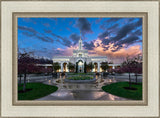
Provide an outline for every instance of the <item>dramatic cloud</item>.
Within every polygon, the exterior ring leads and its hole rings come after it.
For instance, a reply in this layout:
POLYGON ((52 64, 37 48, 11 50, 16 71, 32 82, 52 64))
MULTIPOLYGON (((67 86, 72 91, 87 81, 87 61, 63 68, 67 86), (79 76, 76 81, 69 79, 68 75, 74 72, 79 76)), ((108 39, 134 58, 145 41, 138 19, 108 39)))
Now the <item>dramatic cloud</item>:
POLYGON ((21 30, 27 31, 31 33, 36 35, 38 32, 32 28, 31 27, 23 26, 18 26, 18 29, 21 30))
POLYGON ((133 25, 132 24, 128 24, 123 27, 118 31, 116 36, 111 39, 112 41, 113 42, 121 40, 123 38, 134 29, 133 25))
POLYGON ((47 33, 52 35, 52 36, 57 38, 60 39, 64 40, 64 38, 54 33, 50 30, 44 30, 46 34, 47 33))
POLYGON ((18 26, 18 29, 24 31, 23 33, 22 31, 22 34, 28 37, 35 37, 40 40, 46 42, 48 42, 53 43, 53 39, 47 36, 45 36, 42 34, 38 32, 32 28, 24 26, 18 26))
POLYGON ((107 29, 106 31, 105 31, 98 36, 98 38, 103 39, 108 39, 109 33, 107 29))
POLYGON ((49 42, 53 43, 53 39, 47 36, 39 36, 37 35, 36 37, 41 40, 45 42, 49 42))
POLYGON ((56 49, 54 48, 48 49, 43 47, 40 49, 26 49, 30 52, 32 52, 37 55, 34 56, 39 57, 47 57, 51 59, 54 57, 52 56, 59 56, 66 53, 65 52, 65 51, 60 49, 56 49), (46 52, 47 52, 47 53, 46 54, 46 52))
POLYGON ((46 34, 47 33, 50 34, 54 37, 58 39, 60 39, 59 42, 60 43, 64 45, 65 46, 70 47, 72 43, 68 38, 64 37, 62 37, 54 33, 50 30, 44 30, 46 34), (61 40, 61 41, 60 42, 60 40, 61 40))
POLYGON ((34 33, 22 32, 22 34, 28 37, 31 37, 36 35, 34 33))
POLYGON ((140 18, 135 24, 134 22, 134 27, 137 27, 142 26, 142 18, 140 18))
POLYGON ((18 47, 35 52, 36 55, 41 56, 52 58, 54 56, 72 56, 73 49, 78 49, 77 45, 80 38, 79 32, 81 31, 83 43, 83 47, 88 50, 90 56, 107 56, 108 60, 112 60, 115 63, 120 63, 124 60, 127 55, 134 56, 134 55, 142 53, 142 18, 18 18, 18 47))
POLYGON ((123 19, 124 18, 111 18, 106 21, 108 23, 114 22, 113 23, 123 19))
POLYGON ((78 49, 78 47, 74 46, 70 46, 72 47, 68 47, 64 49, 58 48, 55 50, 59 50, 59 54, 57 55, 62 55, 63 54, 65 56, 72 56, 73 55, 73 51, 74 49, 78 49))
POLYGON ((130 46, 127 48, 122 48, 114 52, 112 51, 116 49, 116 46, 115 48, 114 44, 109 43, 109 45, 105 45, 107 49, 108 48, 109 49, 105 50, 104 49, 104 44, 103 46, 102 41, 100 39, 96 39, 98 40, 95 40, 94 44, 94 48, 91 50, 89 50, 89 54, 92 56, 96 56, 99 55, 103 56, 107 56, 107 57, 109 61, 113 61, 115 63, 122 63, 125 59, 127 55, 131 56, 135 56, 142 53, 141 48, 140 50, 141 46, 140 45, 130 46))
POLYGON ((80 36, 75 33, 73 33, 70 35, 70 38, 74 43, 75 46, 78 42, 80 38, 80 36))
MULTIPOLYGON (((141 33, 140 30, 135 31, 135 33, 138 33, 134 35, 131 35, 136 28, 142 25, 142 19, 139 19, 138 21, 130 23, 131 24, 127 24, 120 28, 117 32, 115 36, 109 37, 107 36, 109 35, 108 30, 104 31, 103 33, 98 36, 98 38, 100 38, 101 39, 103 44, 105 45, 109 45, 109 43, 114 44, 115 48, 116 49, 111 50, 114 52, 122 48, 127 47, 132 44, 136 43, 137 42, 141 42, 141 39, 139 39, 138 34, 140 37, 141 33)), ((102 46, 104 47, 104 50, 106 50, 109 48, 107 47, 102 46)), ((118 26, 113 26, 116 27, 118 26)))
POLYGON ((93 41, 89 42, 91 43, 86 42, 82 43, 84 44, 83 48, 84 47, 86 48, 84 49, 91 50, 95 47, 93 41))
POLYGON ((137 30, 132 34, 139 36, 142 36, 142 31, 143 30, 139 29, 137 30))
POLYGON ((75 26, 79 28, 83 35, 85 35, 86 33, 90 33, 94 32, 92 31, 90 22, 85 18, 80 18, 76 21, 76 25, 75 26))
POLYGON ((118 26, 119 23, 117 22, 121 20, 123 21, 123 18, 109 18, 111 19, 107 19, 106 21, 102 21, 104 22, 100 25, 100 29, 106 30, 106 29, 114 31, 112 29, 118 26), (111 26, 110 27, 110 25, 111 25, 111 26))
POLYGON ((106 29, 109 31, 111 32, 109 33, 116 33, 117 32, 119 28, 118 29, 119 24, 115 23, 117 24, 115 24, 110 27, 106 29))
POLYGON ((126 38, 122 40, 120 40, 120 41, 115 43, 114 46, 117 48, 114 50, 111 51, 114 52, 124 47, 128 47, 128 46, 137 42, 140 41, 138 37, 136 36, 131 36, 126 38))
POLYGON ((70 47, 72 43, 69 39, 65 37, 64 39, 63 37, 63 45, 68 46, 66 47, 70 47))
MULTIPOLYGON (((128 55, 132 57, 142 53, 141 46, 139 45, 130 46, 127 48, 122 48, 116 51, 112 51, 116 49, 116 45, 115 47, 114 44, 109 43, 109 45, 105 45, 105 46, 107 49, 108 50, 104 50, 105 48, 104 49, 104 44, 101 43, 103 42, 99 39, 96 39, 96 40, 89 42, 91 43, 85 42, 84 43, 84 48, 89 50, 88 51, 88 52, 90 56, 98 56, 96 55, 103 56, 107 56, 108 60, 109 61, 113 61, 115 63, 122 63, 125 59, 127 56, 128 55)), ((55 50, 54 49, 54 54, 53 56, 57 55, 72 56, 72 54, 73 50, 78 48, 79 47, 72 46, 70 47, 68 47, 64 49, 58 48, 55 50)), ((133 41, 130 38, 131 42, 133 41)))
POLYGON ((53 56, 56 55, 60 55, 64 54, 64 50, 56 49, 54 49, 53 52, 52 56, 53 54, 53 56))
POLYGON ((135 18, 128 18, 128 21, 131 22, 135 20, 135 18))

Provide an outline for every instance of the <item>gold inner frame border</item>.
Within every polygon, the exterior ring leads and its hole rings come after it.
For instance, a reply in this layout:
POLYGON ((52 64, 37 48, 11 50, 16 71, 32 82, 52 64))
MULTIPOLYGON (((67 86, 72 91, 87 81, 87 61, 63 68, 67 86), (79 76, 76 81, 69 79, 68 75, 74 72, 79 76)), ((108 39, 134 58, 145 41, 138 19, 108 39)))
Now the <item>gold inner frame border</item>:
POLYGON ((13 66, 12 71, 13 75, 12 76, 12 105, 15 106, 58 106, 84 106, 147 106, 148 104, 148 74, 147 76, 148 70, 148 44, 148 14, 145 12, 119 12, 121 13, 113 12, 102 12, 98 13, 94 12, 49 12, 15 12, 13 13, 12 14, 12 38, 13 36, 12 45, 12 68, 13 66), (18 101, 17 98, 17 51, 17 40, 18 42, 17 35, 18 26, 17 19, 20 17, 26 18, 29 17, 33 17, 37 18, 48 17, 60 18, 71 17, 94 17, 98 18, 107 17, 141 17, 143 20, 143 47, 142 45, 143 53, 143 100, 139 100, 119 101, 94 101, 96 100, 88 101, 77 100, 73 101, 66 100, 64 101, 60 100, 52 101, 28 101, 30 100, 24 101, 18 101))

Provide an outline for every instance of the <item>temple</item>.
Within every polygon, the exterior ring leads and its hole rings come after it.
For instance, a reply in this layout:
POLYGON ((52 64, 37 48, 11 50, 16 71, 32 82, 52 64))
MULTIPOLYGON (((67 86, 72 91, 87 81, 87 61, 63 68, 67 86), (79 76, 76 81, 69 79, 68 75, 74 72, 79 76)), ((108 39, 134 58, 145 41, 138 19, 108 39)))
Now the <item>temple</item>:
POLYGON ((101 65, 102 62, 106 62, 107 61, 107 57, 105 56, 89 56, 88 54, 88 50, 84 49, 83 48, 83 42, 81 38, 81 35, 78 43, 78 48, 77 50, 73 50, 73 55, 71 56, 57 56, 53 57, 53 63, 57 62, 60 63, 61 67, 61 69, 57 71, 62 72, 69 72, 69 69, 67 68, 67 64, 70 62, 76 65, 78 65, 78 71, 79 73, 83 73, 84 71, 84 66, 85 62, 87 64, 89 64, 91 61, 94 66, 94 68, 90 71, 93 72, 102 72, 101 65))

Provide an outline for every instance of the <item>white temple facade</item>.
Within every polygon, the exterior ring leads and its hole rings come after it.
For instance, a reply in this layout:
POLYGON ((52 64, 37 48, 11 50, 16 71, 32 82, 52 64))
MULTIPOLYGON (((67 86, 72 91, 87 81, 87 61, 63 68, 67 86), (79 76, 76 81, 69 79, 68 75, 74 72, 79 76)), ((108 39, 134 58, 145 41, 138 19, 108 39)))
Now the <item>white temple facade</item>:
POLYGON ((62 68, 58 71, 61 72, 69 72, 68 67, 67 69, 67 64, 70 62, 76 65, 77 63, 78 65, 78 72, 84 72, 84 64, 86 61, 86 64, 89 64, 91 61, 94 66, 94 69, 93 67, 92 72, 102 72, 101 65, 102 62, 106 62, 107 61, 107 57, 105 56, 89 56, 88 54, 88 50, 83 49, 83 43, 80 36, 80 39, 78 43, 78 48, 77 50, 73 50, 73 55, 71 56, 57 56, 53 57, 53 63, 57 62, 60 63, 61 67, 62 68))

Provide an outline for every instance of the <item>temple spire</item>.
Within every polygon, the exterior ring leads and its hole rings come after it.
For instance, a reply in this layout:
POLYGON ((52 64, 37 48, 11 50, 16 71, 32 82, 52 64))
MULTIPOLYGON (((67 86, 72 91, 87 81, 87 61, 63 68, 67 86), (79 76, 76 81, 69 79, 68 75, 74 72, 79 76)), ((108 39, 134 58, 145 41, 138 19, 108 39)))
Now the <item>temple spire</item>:
POLYGON ((80 30, 80 35, 79 46, 79 50, 82 50, 82 44, 83 46, 81 36, 81 32, 80 30))
POLYGON ((81 39, 81 29, 80 31, 80 41, 81 39))

